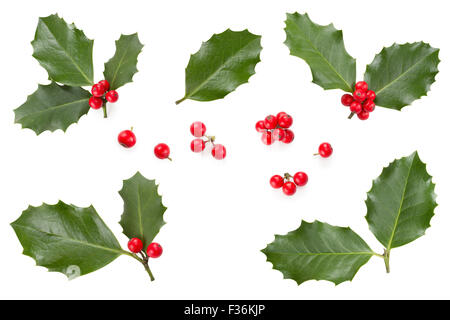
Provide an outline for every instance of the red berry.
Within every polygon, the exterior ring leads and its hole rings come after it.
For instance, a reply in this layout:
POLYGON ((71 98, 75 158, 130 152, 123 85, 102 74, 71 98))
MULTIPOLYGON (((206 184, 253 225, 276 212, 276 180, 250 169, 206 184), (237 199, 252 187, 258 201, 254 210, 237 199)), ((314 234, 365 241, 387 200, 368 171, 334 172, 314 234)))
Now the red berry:
POLYGON ((363 110, 362 112, 358 114, 358 118, 361 120, 367 120, 369 118, 370 114, 370 112, 363 110))
POLYGON ((197 121, 193 123, 192 123, 190 127, 190 131, 193 136, 198 137, 202 137, 204 136, 206 131, 206 127, 204 123, 197 121))
POLYGON ((368 88, 368 84, 364 81, 360 81, 355 84, 355 88, 356 90, 360 90, 366 92, 367 92, 368 88))
POLYGON ((108 92, 107 92, 105 97, 108 102, 113 103, 117 102, 119 98, 119 96, 117 92, 118 91, 112 90, 108 92))
POLYGON ((286 135, 284 130, 279 128, 272 130, 272 140, 275 141, 282 141, 286 135))
POLYGON ((287 144, 291 143, 294 139, 295 136, 294 135, 293 131, 289 129, 285 129, 284 132, 285 130, 285 137, 281 140, 282 142, 287 144))
POLYGON ((158 258, 162 255, 163 251, 161 245, 155 242, 154 242, 150 244, 147 249, 147 255, 151 258, 158 258))
POLYGON ((362 106, 360 102, 354 101, 350 106, 350 111, 356 114, 359 114, 362 110, 362 106))
POLYGON ((367 97, 367 95, 365 91, 359 90, 357 88, 353 94, 353 96, 356 101, 363 102, 367 97))
POLYGON ((265 132, 267 129, 266 130, 264 122, 265 121, 261 120, 257 122, 255 126, 257 132, 265 132))
POLYGON ((320 156, 324 158, 327 158, 331 156, 333 152, 333 150, 332 146, 328 143, 322 143, 319 147, 318 151, 319 151, 320 156))
POLYGON ((270 184, 273 188, 277 189, 281 188, 284 184, 284 178, 279 175, 273 175, 270 180, 270 184))
POLYGON ((289 181, 285 183, 284 184, 282 188, 284 194, 288 196, 291 196, 295 194, 297 188, 295 183, 289 181))
POLYGON ((366 96, 367 94, 367 99, 374 101, 376 98, 376 93, 374 91, 370 90, 368 90, 366 96))
POLYGON ((269 131, 267 131, 263 133, 261 138, 262 142, 266 145, 270 145, 273 144, 272 133, 269 131))
POLYGON ((101 97, 105 94, 106 90, 104 86, 102 84, 98 83, 94 85, 93 84, 91 91, 91 92, 94 97, 101 97))
POLYGON ((297 186, 305 186, 307 184, 308 180, 308 175, 306 173, 302 172, 297 172, 294 176, 293 178, 294 182, 297 186))
POLYGON ((373 112, 375 108, 376 105, 375 104, 373 101, 368 99, 368 100, 365 101, 363 105, 363 109, 368 112, 373 112))
POLYGON ((264 123, 266 129, 275 129, 278 123, 278 121, 276 117, 272 115, 270 115, 265 118, 264 123))
POLYGON ((134 146, 136 143, 136 137, 134 133, 130 130, 125 130, 121 132, 120 132, 118 136, 118 141, 122 146, 126 148, 130 148, 134 146))
POLYGON ((349 94, 344 94, 341 98, 341 103, 345 106, 350 106, 354 100, 353 96, 349 94))
POLYGON ((105 91, 108 91, 110 89, 110 85, 108 81, 107 80, 103 80, 98 83, 104 86, 103 87, 105 88, 105 91))
POLYGON ((281 117, 287 114, 286 112, 279 112, 276 117, 277 117, 278 122, 279 121, 281 117))
POLYGON ((278 122, 279 126, 286 129, 290 127, 291 127, 292 123, 293 123, 293 119, 290 115, 286 114, 282 116, 281 116, 278 122))
POLYGON ((135 253, 139 253, 143 248, 143 244, 141 240, 137 238, 133 238, 129 240, 128 244, 128 248, 131 252, 135 253))
POLYGON ((191 150, 196 153, 198 153, 202 152, 205 148, 206 145, 204 140, 200 139, 194 139, 191 143, 191 150))
POLYGON ((103 100, 100 98, 92 96, 89 100, 89 104, 92 109, 98 109, 102 107, 103 105, 103 100))
POLYGON ((217 160, 221 160, 225 158, 226 156, 226 149, 223 145, 219 144, 215 144, 211 152, 213 157, 217 160))
POLYGON ((159 143, 161 144, 156 145, 154 149, 154 153, 157 158, 162 159, 168 159, 170 160, 169 156, 170 154, 170 149, 168 145, 164 143, 159 143))

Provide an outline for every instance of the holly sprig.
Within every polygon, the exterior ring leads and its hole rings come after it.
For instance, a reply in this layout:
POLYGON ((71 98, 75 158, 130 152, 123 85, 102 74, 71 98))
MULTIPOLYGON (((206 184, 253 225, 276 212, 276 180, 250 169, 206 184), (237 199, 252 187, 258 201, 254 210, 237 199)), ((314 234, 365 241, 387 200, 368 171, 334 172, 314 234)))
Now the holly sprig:
POLYGON ((130 239, 139 239, 148 251, 142 250, 130 252, 122 249, 117 239, 98 214, 93 206, 83 208, 67 204, 61 201, 54 205, 44 204, 38 207, 31 206, 23 212, 21 216, 11 224, 23 248, 23 254, 31 257, 36 260, 37 265, 45 267, 50 271, 63 273, 70 279, 90 273, 104 267, 120 256, 124 255, 133 258, 142 264, 151 281, 155 279, 149 267, 149 259, 155 256, 149 251, 160 245, 153 242, 164 224, 163 215, 167 209, 162 203, 162 198, 158 193, 158 186, 154 180, 148 180, 138 172, 133 177, 123 182, 123 186, 119 193, 124 202, 124 211, 120 223, 123 229, 123 233, 130 239))
POLYGON ((37 91, 30 95, 25 103, 15 110, 15 123, 20 123, 22 127, 32 129, 38 135, 47 130, 52 132, 59 129, 65 132, 70 125, 78 122, 80 118, 90 110, 90 103, 92 108, 103 107, 104 117, 108 117, 106 103, 117 101, 118 96, 116 90, 127 83, 131 82, 134 75, 137 71, 136 66, 138 57, 143 47, 140 42, 137 34, 123 35, 116 42, 116 53, 105 65, 104 78, 109 85, 100 96, 92 97, 88 91, 82 88, 86 86, 98 86, 94 81, 93 57, 92 59, 94 40, 87 38, 83 31, 79 29, 73 24, 67 24, 64 19, 55 14, 47 17, 40 17, 32 45, 34 50, 33 56, 48 73, 48 77, 51 82, 47 85, 39 85, 37 91), (91 101, 94 97, 96 101, 91 101))
POLYGON ((375 105, 390 109, 399 110, 426 95, 433 83, 438 72, 439 58, 439 50, 423 42, 396 44, 382 50, 367 67, 364 77, 365 82, 356 82, 356 60, 348 54, 345 48, 342 31, 336 29, 332 24, 325 26, 314 23, 307 14, 292 13, 287 15, 285 23, 286 43, 291 55, 301 58, 309 65, 313 76, 313 82, 326 90, 339 89, 352 94, 349 98, 346 94, 342 99, 343 104, 350 107, 352 112, 350 118, 356 113, 361 113, 360 120, 368 119, 368 114, 374 110, 375 105), (359 86, 367 87, 361 94, 359 86), (370 97, 365 96, 370 88, 370 97), (352 101, 357 103, 351 106, 352 101))
POLYGON ((298 229, 285 235, 276 235, 275 240, 262 251, 274 268, 282 272, 284 277, 295 280, 299 285, 308 280, 325 280, 333 282, 337 285, 345 281, 351 281, 359 269, 373 257, 380 257, 385 261, 386 272, 390 273, 390 256, 393 249, 407 244, 421 237, 430 226, 430 222, 437 204, 434 184, 431 177, 426 170, 426 166, 420 159, 416 151, 409 156, 393 161, 388 167, 384 168, 380 176, 374 180, 366 199, 367 213, 366 218, 369 228, 376 238, 384 247, 383 253, 375 253, 362 238, 349 228, 338 227, 317 221, 310 223, 303 221, 298 229))

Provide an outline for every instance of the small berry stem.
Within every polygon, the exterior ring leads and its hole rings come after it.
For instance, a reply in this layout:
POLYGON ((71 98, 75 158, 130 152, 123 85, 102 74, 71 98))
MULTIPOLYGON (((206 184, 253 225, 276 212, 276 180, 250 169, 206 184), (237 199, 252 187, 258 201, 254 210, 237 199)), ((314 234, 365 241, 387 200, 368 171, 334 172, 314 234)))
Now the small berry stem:
POLYGON ((102 107, 103 111, 103 115, 105 119, 106 118, 108 117, 107 113, 106 102, 105 102, 102 107))
POLYGON ((167 158, 169 161, 173 161, 171 157, 167 157, 167 158))
POLYGON ((313 156, 317 156, 321 154, 319 153, 314 153, 313 156))
POLYGON ((349 116, 348 115, 348 119, 352 119, 355 114, 356 113, 351 112, 349 116))
POLYGON ((144 267, 150 278, 150 281, 154 281, 155 279, 149 267, 148 263, 148 259, 146 259, 142 262, 144 266, 144 267))

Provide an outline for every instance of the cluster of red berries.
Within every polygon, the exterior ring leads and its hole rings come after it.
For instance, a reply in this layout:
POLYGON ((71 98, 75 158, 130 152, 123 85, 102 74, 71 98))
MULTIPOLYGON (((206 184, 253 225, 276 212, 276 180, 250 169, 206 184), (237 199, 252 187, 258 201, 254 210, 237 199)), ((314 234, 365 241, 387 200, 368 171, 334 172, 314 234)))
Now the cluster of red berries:
MULTIPOLYGON (((153 258, 158 258, 162 255, 163 251, 161 245, 155 242, 152 242, 147 248, 146 253, 148 257, 153 258)), ((133 238, 129 240, 128 244, 128 248, 131 252, 136 254, 142 252, 143 248, 143 244, 141 240, 138 238, 133 238)))
POLYGON ((288 196, 292 196, 296 193, 297 187, 302 187, 306 185, 308 181, 308 175, 303 172, 298 172, 292 176, 287 172, 283 177, 279 175, 274 175, 270 180, 270 184, 273 188, 278 189, 282 188, 284 194, 288 196))
POLYGON ((114 90, 110 90, 110 85, 107 80, 103 80, 93 85, 91 90, 92 96, 89 100, 89 104, 91 108, 95 109, 99 109, 107 102, 113 103, 117 102, 119 97, 118 93, 114 90))
POLYGON ((355 113, 360 120, 368 120, 370 113, 374 111, 376 105, 374 101, 376 97, 376 93, 368 88, 368 84, 364 81, 356 82, 355 89, 352 95, 348 94, 344 94, 341 99, 342 105, 350 107, 351 114, 350 119, 355 113))
POLYGON ((290 115, 284 112, 281 112, 276 115, 278 116, 269 115, 263 120, 258 121, 255 126, 257 132, 262 133, 262 142, 266 145, 271 145, 276 141, 280 141, 287 144, 291 143, 294 139, 294 133, 289 129, 292 125, 293 119, 290 115))
POLYGON ((190 127, 190 131, 193 136, 197 138, 191 141, 191 150, 196 153, 199 153, 204 151, 206 147, 206 144, 211 143, 212 145, 211 153, 214 158, 218 160, 223 160, 226 156, 226 149, 223 145, 219 144, 215 144, 215 136, 206 136, 206 127, 204 123, 197 121, 192 123, 190 127), (203 138, 207 138, 206 142, 203 138))

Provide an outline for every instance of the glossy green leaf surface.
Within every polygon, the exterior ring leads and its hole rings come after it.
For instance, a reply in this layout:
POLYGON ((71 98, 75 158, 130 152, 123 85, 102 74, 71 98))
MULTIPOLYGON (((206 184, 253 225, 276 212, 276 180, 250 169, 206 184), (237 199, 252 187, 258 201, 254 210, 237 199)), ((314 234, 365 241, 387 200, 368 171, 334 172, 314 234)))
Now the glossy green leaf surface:
POLYGON ((148 180, 138 172, 131 178, 123 181, 123 186, 119 193, 123 199, 124 203, 124 211, 120 223, 123 228, 123 233, 129 238, 138 238, 142 240, 145 249, 150 244, 159 232, 161 228, 165 223, 163 219, 163 215, 167 208, 162 203, 162 199, 158 192, 158 187, 155 183, 155 180, 148 180))
POLYGON ((311 21, 307 14, 292 13, 294 14, 287 14, 286 27, 285 26, 286 38, 285 43, 290 50, 290 54, 298 57, 306 61, 311 70, 313 78, 313 82, 326 90, 333 89, 341 89, 348 92, 352 92, 354 84, 356 80, 356 60, 349 55, 345 48, 342 31, 336 30, 332 24, 325 26, 319 25, 311 21))
POLYGON ((22 253, 36 260, 37 265, 45 267, 50 271, 61 272, 70 278, 87 274, 105 266, 122 254, 121 248, 115 237, 99 216, 93 207, 82 208, 60 202, 55 205, 44 204, 39 207, 30 207, 22 213, 21 217, 11 224, 24 250, 22 253))
POLYGON ((82 31, 76 28, 74 24, 69 25, 61 18, 57 15, 51 15, 44 18, 40 18, 32 45, 34 49, 33 55, 47 71, 51 80, 63 84, 71 86, 87 86, 93 84, 93 62, 92 58, 93 44, 93 40, 88 39, 82 31))
POLYGON ((370 89, 375 91, 377 95, 375 102, 378 106, 399 110, 428 93, 431 85, 435 82, 435 77, 438 73, 439 55, 439 50, 431 47, 430 45, 422 42, 402 44, 395 44, 388 48, 384 48, 367 67, 365 75, 365 80, 368 84, 370 89))
POLYGON ((186 69, 186 90, 185 97, 176 102, 179 103, 187 99, 202 101, 209 101, 223 98, 239 86, 247 82, 250 77, 255 73, 255 66, 260 61, 261 43, 261 36, 252 34, 247 30, 236 32, 229 29, 222 33, 213 35, 208 41, 203 43, 199 51, 191 56, 190 60, 186 69))
POLYGON ((380 242, 384 245, 387 250, 404 245, 424 235, 427 228, 430 227, 430 221, 434 214, 434 210, 437 205, 435 200, 436 196, 434 192, 435 185, 432 182, 432 177, 426 172, 426 166, 420 159, 416 151, 409 156, 392 162, 388 167, 384 168, 380 176, 373 181, 372 187, 368 194, 366 202, 367 210, 366 219, 372 232, 380 242))
POLYGON ((87 114, 90 108, 88 102, 91 95, 88 91, 78 87, 61 86, 55 83, 48 85, 39 85, 37 91, 30 95, 24 104, 14 110, 15 114, 15 122, 22 124, 22 127, 32 129, 38 135, 46 130, 53 131, 60 129, 64 131, 72 124, 78 122, 81 116, 87 114))
POLYGON ((115 54, 105 65, 104 77, 110 84, 110 89, 115 90, 132 81, 134 74, 138 72, 137 67, 138 57, 143 47, 136 33, 131 35, 122 35, 116 42, 116 50, 115 54))
POLYGON ((360 267, 367 263, 374 254, 368 245, 354 232, 349 228, 338 227, 317 221, 310 223, 303 221, 300 227, 296 230, 291 232, 286 235, 276 235, 275 240, 264 249, 263 253, 267 256, 267 260, 272 263, 274 268, 282 272, 285 278, 293 279, 299 284, 309 280, 325 280, 333 282, 337 285, 345 281, 352 280, 360 267))

